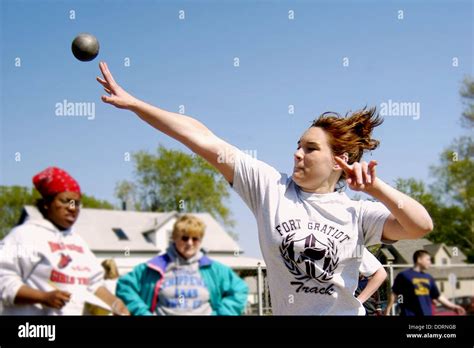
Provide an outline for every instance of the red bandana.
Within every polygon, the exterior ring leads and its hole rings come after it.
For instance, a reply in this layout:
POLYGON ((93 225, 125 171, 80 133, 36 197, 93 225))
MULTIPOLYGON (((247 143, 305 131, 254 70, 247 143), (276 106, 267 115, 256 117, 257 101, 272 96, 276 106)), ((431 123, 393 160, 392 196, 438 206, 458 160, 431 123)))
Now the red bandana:
POLYGON ((73 178, 65 171, 59 168, 55 167, 48 167, 48 168, 37 174, 33 178, 33 184, 43 197, 53 196, 59 193, 68 191, 69 192, 75 192, 81 194, 80 187, 77 181, 73 178))

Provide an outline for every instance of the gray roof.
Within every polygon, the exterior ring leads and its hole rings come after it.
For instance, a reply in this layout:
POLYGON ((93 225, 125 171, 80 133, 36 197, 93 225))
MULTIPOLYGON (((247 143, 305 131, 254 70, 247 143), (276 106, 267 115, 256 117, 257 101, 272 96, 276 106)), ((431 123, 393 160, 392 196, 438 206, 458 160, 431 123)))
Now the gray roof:
POLYGON ((458 255, 454 256, 454 254, 451 258, 451 263, 457 264, 461 263, 465 263, 467 259, 464 253, 460 250, 458 251, 458 255))
POLYGON ((430 253, 430 255, 435 256, 438 251, 443 247, 443 244, 432 244, 428 245, 425 245, 423 249, 430 253))
MULTIPOLYGON (((126 250, 137 252, 163 252, 168 245, 164 244, 155 245, 145 239, 144 233, 166 233, 161 227, 172 218, 177 219, 178 212, 167 212, 163 213, 97 209, 83 208, 74 226, 74 230, 84 239, 92 251, 96 252, 98 251, 123 252, 126 250), (121 228, 127 236, 129 240, 120 240, 113 231, 112 228, 121 228)), ((236 252, 242 253, 238 243, 234 241, 221 225, 208 213, 194 213, 194 215, 202 219, 206 226, 205 237, 204 236, 202 247, 209 252, 214 252, 228 254, 232 254, 236 252)), ((25 206, 24 210, 28 216, 33 218, 42 216, 35 206, 25 206)))
MULTIPOLYGON (((155 225, 155 219, 160 218, 160 213, 154 213, 126 211, 83 208, 73 228, 86 242, 92 251, 123 251, 128 250, 138 252, 152 251, 156 252, 160 251, 154 245, 146 241, 141 232, 155 225), (111 228, 121 228, 128 235, 129 240, 119 240, 111 228)), ((25 206, 25 211, 31 218, 41 217, 41 213, 33 206, 25 206)))
POLYGON ((393 244, 389 245, 384 245, 383 248, 387 248, 395 257, 394 263, 403 264, 408 264, 412 263, 412 258, 414 253, 418 250, 425 249, 425 245, 426 246, 432 243, 426 239, 419 239, 415 240, 401 240, 393 244))
POLYGON ((383 256, 390 260, 390 256, 394 257, 393 263, 398 264, 410 264, 413 262, 412 257, 416 250, 425 250, 431 254, 434 257, 442 247, 447 252, 451 259, 450 260, 452 264, 456 264, 465 263, 466 257, 461 250, 457 249, 457 256, 452 254, 453 247, 445 245, 444 243, 440 243, 434 244, 426 239, 419 239, 415 240, 401 240, 393 244, 382 245, 381 252, 383 256))
POLYGON ((425 250, 427 250, 430 254, 434 256, 440 249, 444 249, 447 254, 449 255, 451 263, 455 264, 464 263, 466 259, 466 257, 464 253, 457 247, 450 246, 446 245, 443 243, 439 244, 434 244, 426 246, 425 245, 425 250), (456 254, 455 256, 453 250, 456 249, 456 254))
POLYGON ((446 251, 451 258, 451 263, 455 264, 464 263, 465 263, 467 258, 466 257, 464 253, 458 248, 460 247, 446 246, 448 245, 444 246, 446 251), (456 254, 455 256, 453 250, 456 250, 456 254))

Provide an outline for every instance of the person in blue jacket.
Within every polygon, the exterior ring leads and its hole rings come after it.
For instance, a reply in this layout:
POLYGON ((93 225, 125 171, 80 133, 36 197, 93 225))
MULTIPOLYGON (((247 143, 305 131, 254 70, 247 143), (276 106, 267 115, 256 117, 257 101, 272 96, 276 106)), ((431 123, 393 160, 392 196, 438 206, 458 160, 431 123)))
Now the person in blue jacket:
POLYGON ((190 215, 184 215, 178 219, 174 225, 171 244, 165 253, 137 266, 129 273, 118 279, 116 294, 126 305, 132 315, 240 315, 244 311, 247 301, 248 288, 245 282, 228 267, 207 257, 200 249, 201 244, 205 229, 204 223, 197 217, 190 215))

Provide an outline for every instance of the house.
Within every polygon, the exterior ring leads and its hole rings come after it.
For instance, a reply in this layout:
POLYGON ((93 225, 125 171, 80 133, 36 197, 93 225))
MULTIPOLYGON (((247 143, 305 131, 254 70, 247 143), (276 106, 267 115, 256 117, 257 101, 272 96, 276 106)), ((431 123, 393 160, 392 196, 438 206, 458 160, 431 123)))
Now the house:
MULTIPOLYGON (((118 266, 121 275, 131 271, 133 267, 150 259, 156 255, 165 251, 169 244, 173 226, 180 213, 176 212, 166 212, 162 213, 96 209, 83 208, 74 226, 74 230, 84 239, 92 251, 100 261, 113 258, 118 266)), ((256 270, 258 262, 264 265, 263 260, 255 258, 243 256, 243 251, 218 222, 209 213, 195 213, 194 215, 202 219, 206 226, 206 230, 202 245, 203 250, 213 259, 226 265, 238 272, 243 271, 256 270)), ((41 217, 41 213, 33 206, 25 206, 20 219, 20 224, 27 218, 41 217)))
POLYGON ((431 254, 433 266, 428 271, 434 278, 440 291, 448 298, 474 295, 474 265, 466 263, 466 257, 461 250, 456 247, 448 246, 443 243, 435 244, 426 239, 420 239, 416 240, 402 240, 392 244, 382 245, 376 255, 383 264, 392 264, 394 268, 394 277, 401 271, 413 265, 413 255, 416 250, 425 250, 431 254), (456 277, 455 287, 451 286, 449 280, 450 274, 454 274, 456 277))

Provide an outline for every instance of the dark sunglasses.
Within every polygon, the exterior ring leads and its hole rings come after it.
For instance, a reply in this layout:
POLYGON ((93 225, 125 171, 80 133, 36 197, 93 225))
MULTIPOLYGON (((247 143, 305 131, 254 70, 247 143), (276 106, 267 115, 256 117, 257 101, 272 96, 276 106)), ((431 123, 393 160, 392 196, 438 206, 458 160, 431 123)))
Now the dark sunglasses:
MULTIPOLYGON (((181 239, 183 242, 188 242, 188 241, 191 237, 187 236, 182 236, 181 239)), ((192 239, 193 242, 197 242, 201 240, 200 239, 199 237, 192 237, 192 239)))

